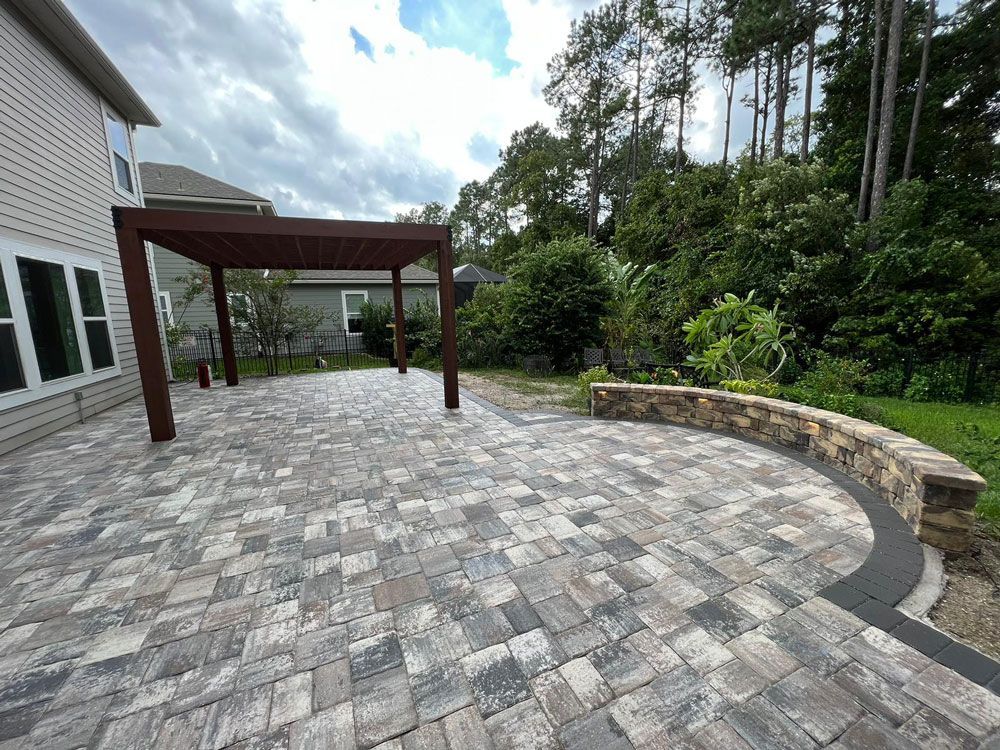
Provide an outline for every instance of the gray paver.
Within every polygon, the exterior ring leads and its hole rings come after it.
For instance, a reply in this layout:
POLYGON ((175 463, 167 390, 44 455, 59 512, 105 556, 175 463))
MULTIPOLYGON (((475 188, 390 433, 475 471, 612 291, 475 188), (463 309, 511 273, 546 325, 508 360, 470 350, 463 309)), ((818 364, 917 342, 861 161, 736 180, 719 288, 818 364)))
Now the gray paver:
POLYGON ((815 594, 865 561, 873 536, 864 511, 840 485, 785 455, 723 435, 648 424, 507 416, 467 398, 457 413, 440 409, 440 384, 424 374, 371 370, 244 382, 237 388, 173 387, 178 441, 149 446, 140 399, 0 458, 0 533, 0 747, 147 746, 274 748, 576 747, 807 747, 818 742, 961 748, 992 742, 1000 731, 1000 699, 815 594))

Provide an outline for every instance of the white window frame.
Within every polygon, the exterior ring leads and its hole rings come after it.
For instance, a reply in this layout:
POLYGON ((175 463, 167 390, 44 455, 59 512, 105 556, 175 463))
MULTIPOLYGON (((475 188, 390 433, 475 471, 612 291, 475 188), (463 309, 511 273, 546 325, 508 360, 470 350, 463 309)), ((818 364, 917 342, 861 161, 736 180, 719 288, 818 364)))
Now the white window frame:
POLYGON ((172 303, 171 296, 169 291, 159 291, 158 294, 160 318, 161 324, 164 322, 164 312, 166 315, 166 325, 172 325, 174 321, 173 318, 172 303))
POLYGON ((128 120, 109 107, 104 100, 101 100, 101 109, 112 184, 116 193, 134 202, 139 199, 140 194, 136 161, 134 157, 135 151, 132 135, 132 130, 128 120), (127 155, 118 154, 126 159, 128 163, 133 191, 129 191, 119 185, 115 165, 115 154, 108 122, 109 118, 115 120, 123 125, 125 132, 128 151, 127 155))
POLYGON ((347 298, 350 295, 359 295, 364 297, 364 301, 369 301, 368 292, 366 289, 356 290, 346 290, 346 289, 342 291, 342 322, 344 331, 350 335, 362 335, 358 332, 352 333, 349 329, 348 319, 347 298))
POLYGON ((121 366, 102 265, 99 260, 19 242, 0 237, 0 262, 11 308, 18 351, 21 361, 22 372, 27 386, 21 389, 0 394, 0 412, 121 375, 121 366), (70 298, 70 305, 83 369, 81 373, 43 382, 38 365, 17 262, 19 257, 62 265, 70 298), (75 268, 97 271, 106 316, 84 318, 79 296, 75 268), (93 370, 84 320, 106 320, 114 365, 97 370, 93 370))

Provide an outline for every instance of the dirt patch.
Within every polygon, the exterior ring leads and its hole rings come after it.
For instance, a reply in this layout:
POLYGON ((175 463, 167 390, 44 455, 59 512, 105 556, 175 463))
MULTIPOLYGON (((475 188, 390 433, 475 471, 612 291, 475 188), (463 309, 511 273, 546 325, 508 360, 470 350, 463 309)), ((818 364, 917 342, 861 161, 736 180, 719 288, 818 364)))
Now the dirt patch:
POLYGON ((946 557, 944 562, 945 572, 948 578, 944 595, 930 612, 929 617, 935 625, 960 640, 995 658, 1000 659, 1000 539, 981 533, 976 536, 969 554, 946 557))
POLYGON ((582 411, 569 403, 573 390, 562 383, 555 382, 547 383, 544 379, 522 380, 497 376, 487 377, 459 372, 459 382, 461 386, 496 405, 514 411, 536 411, 570 413, 578 413, 582 411))

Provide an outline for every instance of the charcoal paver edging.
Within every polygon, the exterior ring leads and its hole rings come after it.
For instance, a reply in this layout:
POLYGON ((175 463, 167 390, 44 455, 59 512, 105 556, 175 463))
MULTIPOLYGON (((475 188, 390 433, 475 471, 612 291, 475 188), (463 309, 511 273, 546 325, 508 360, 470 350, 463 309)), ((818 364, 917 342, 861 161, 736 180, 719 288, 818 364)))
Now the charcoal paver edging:
MULTIPOLYGON (((863 564, 853 572, 819 591, 819 595, 976 683, 1000 696, 1000 662, 895 609, 919 582, 923 570, 924 560, 920 541, 898 513, 864 485, 821 461, 790 448, 744 435, 731 434, 733 438, 791 457, 830 479, 854 498, 867 515, 874 534, 871 551, 863 564)), ((686 424, 683 429, 710 432, 719 432, 714 428, 686 424)))
POLYGON ((966 551, 971 541, 977 495, 986 489, 985 479, 959 461, 933 448, 887 428, 825 410, 765 397, 702 388, 614 383, 596 383, 591 386, 592 416, 668 422, 722 430, 791 448, 818 459, 868 486, 895 508, 922 541, 949 551, 966 551))

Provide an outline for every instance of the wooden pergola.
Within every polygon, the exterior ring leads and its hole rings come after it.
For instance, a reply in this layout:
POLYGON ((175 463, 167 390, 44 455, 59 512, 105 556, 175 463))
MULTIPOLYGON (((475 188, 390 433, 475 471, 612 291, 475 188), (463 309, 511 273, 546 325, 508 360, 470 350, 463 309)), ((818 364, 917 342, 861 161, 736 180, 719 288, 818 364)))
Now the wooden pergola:
POLYGON ((158 305, 152 292, 151 277, 143 242, 148 241, 202 264, 210 269, 227 386, 237 386, 239 381, 223 271, 227 268, 290 270, 389 270, 392 278, 398 372, 406 373, 405 326, 400 269, 428 254, 437 253, 441 318, 444 401, 447 408, 459 407, 452 246, 449 226, 433 225, 311 219, 125 207, 113 207, 112 211, 151 438, 154 442, 172 440, 176 434, 158 325, 158 305))

